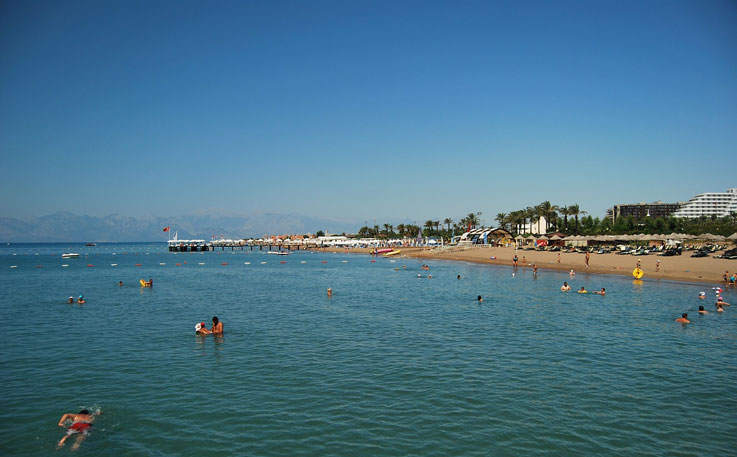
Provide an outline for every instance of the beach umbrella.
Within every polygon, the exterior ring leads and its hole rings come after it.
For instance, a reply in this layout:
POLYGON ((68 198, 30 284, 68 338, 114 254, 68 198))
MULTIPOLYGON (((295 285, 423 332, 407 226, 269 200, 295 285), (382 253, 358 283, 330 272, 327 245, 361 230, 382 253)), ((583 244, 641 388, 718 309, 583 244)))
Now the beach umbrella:
POLYGON ((525 237, 521 235, 517 235, 514 239, 518 241, 523 240, 524 240, 525 237))
MULTIPOLYGON (((550 240, 555 241, 561 240, 564 238, 561 238, 561 237, 557 235, 553 235, 554 236, 550 237, 550 240)), ((737 234, 737 233, 735 234, 736 236, 737 234)))
POLYGON ((732 240, 737 240, 737 232, 734 233, 727 238, 727 239, 732 240))
POLYGON ((541 236, 536 239, 538 240, 549 240, 549 238, 544 235, 541 235, 541 236))

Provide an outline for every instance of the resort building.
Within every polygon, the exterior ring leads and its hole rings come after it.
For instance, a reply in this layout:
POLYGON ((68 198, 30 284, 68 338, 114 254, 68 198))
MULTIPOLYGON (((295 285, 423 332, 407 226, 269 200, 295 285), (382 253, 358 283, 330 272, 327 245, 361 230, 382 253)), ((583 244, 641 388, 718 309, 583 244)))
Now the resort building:
POLYGON ((697 218, 703 216, 709 217, 712 216, 721 217, 728 216, 732 213, 737 213, 737 188, 729 188, 727 192, 719 193, 711 192, 698 194, 682 205, 677 211, 673 213, 673 217, 692 218, 697 218))
POLYGON ((497 245, 507 243, 511 243, 513 240, 512 234, 507 230, 500 228, 495 229, 493 228, 478 228, 466 232, 459 237, 456 237, 458 243, 482 244, 497 245))
POLYGON ((669 216, 677 211, 681 207, 682 203, 663 203, 661 200, 651 203, 619 204, 607 210, 607 217, 613 222, 622 217, 626 217, 630 216, 638 220, 651 217, 664 217, 669 216))

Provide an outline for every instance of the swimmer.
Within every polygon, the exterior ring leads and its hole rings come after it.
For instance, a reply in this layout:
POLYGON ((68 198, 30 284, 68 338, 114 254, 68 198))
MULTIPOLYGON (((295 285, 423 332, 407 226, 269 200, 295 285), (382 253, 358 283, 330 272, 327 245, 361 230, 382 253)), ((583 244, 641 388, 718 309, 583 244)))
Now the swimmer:
POLYGON ((432 275, 428 275, 428 279, 432 279, 432 275))
POLYGON ((686 324, 690 323, 691 322, 687 319, 688 315, 687 313, 683 313, 681 318, 676 319, 675 322, 686 324))
POLYGON ((699 314, 708 314, 708 311, 705 310, 703 305, 700 305, 698 311, 699 314))
POLYGON ((722 296, 718 296, 716 304, 719 304, 723 306, 730 306, 730 304, 725 302, 724 301, 722 296))
POLYGON ((478 295, 477 300, 479 303, 483 302, 483 299, 481 295, 478 295))
POLYGON ((570 291, 571 289, 570 284, 569 286, 567 282, 564 282, 560 289, 562 291, 570 291))
POLYGON ((119 281, 118 285, 121 287, 123 287, 123 282, 121 281, 119 281))
POLYGON ((329 288, 327 290, 327 295, 328 297, 332 297, 332 290, 333 289, 329 288))
POLYGON ((64 414, 58 423, 58 426, 64 427, 64 423, 68 420, 72 420, 72 424, 67 429, 65 436, 58 443, 57 447, 63 447, 66 440, 72 435, 77 434, 78 436, 72 448, 74 450, 78 449, 81 444, 86 438, 89 431, 92 427, 92 423, 97 415, 101 415, 102 411, 99 410, 92 414, 88 410, 84 409, 76 414, 70 413, 64 414))
POLYGON ((724 312, 723 305, 722 303, 716 303, 717 312, 724 312))
POLYGON ((573 269, 571 269, 569 273, 570 278, 571 277, 574 277, 575 275, 575 273, 573 269))
POLYGON ((706 293, 702 291, 701 293, 700 291, 698 298, 701 299, 705 299, 706 295, 706 293))
POLYGON ((208 334, 223 335, 223 323, 219 321, 218 317, 214 316, 212 319, 212 329, 208 329, 204 327, 200 329, 200 334, 206 335, 208 334))
POLYGON ((152 287, 153 285, 153 280, 151 277, 147 283, 146 281, 147 287, 152 287))
POLYGON ((84 299, 83 295, 79 295, 77 302, 79 304, 83 304, 87 302, 84 299))
POLYGON ((588 292, 586 291, 584 286, 582 286, 580 290, 576 291, 580 294, 587 294, 588 292))
POLYGON ((70 296, 67 301, 68 304, 72 304, 74 303, 74 299, 73 296, 70 296))
POLYGON ((457 275, 457 279, 460 280, 461 279, 461 275, 457 275))
POLYGON ((603 295, 607 295, 606 294, 605 288, 601 288, 601 290, 600 291, 596 291, 593 293, 600 295, 605 296, 603 295))
POLYGON ((536 264, 537 263, 533 263, 533 275, 537 276, 537 270, 538 268, 536 264))

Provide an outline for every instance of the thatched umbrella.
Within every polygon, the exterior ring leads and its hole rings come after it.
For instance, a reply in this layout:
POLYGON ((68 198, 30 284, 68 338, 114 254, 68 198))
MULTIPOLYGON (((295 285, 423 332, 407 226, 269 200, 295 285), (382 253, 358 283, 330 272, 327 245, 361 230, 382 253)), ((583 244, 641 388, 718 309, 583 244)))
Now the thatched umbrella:
MULTIPOLYGON (((563 238, 557 235, 553 235, 550 239, 552 241, 558 241, 563 239, 563 238)), ((737 233, 734 234, 737 235, 737 233)))
POLYGON ((541 235, 541 236, 536 239, 539 240, 548 240, 550 239, 546 236, 545 235, 541 235))
POLYGON ((728 237, 726 238, 730 240, 737 241, 737 232, 734 233, 728 237))

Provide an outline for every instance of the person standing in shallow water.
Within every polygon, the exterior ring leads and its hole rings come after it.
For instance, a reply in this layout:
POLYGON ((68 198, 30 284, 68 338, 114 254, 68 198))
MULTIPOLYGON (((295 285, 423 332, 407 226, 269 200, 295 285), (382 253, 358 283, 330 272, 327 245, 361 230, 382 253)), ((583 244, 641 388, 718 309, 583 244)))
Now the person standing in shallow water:
POLYGON ((206 335, 208 334, 223 335, 223 323, 219 321, 218 317, 214 316, 212 319, 212 329, 208 330, 205 326, 200 330, 200 334, 206 335))
POLYGON ((690 323, 691 322, 687 319, 688 315, 687 313, 683 313, 681 318, 676 319, 675 322, 686 324, 690 323))

